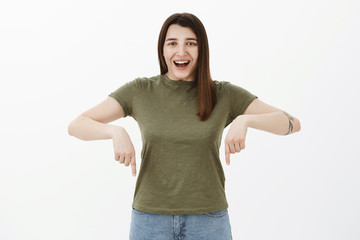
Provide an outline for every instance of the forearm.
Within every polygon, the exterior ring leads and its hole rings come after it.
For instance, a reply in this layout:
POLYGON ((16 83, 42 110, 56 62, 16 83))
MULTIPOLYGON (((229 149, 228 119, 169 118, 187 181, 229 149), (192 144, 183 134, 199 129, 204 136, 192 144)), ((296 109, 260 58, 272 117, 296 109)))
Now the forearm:
POLYGON ((287 135, 299 131, 301 127, 298 119, 285 112, 271 112, 273 113, 259 114, 255 114, 241 115, 236 117, 241 119, 241 121, 245 121, 246 125, 249 127, 261 130, 280 135, 287 135))
POLYGON ((111 139, 116 130, 120 129, 121 127, 104 123, 98 122, 88 117, 84 116, 79 116, 69 124, 68 129, 68 131, 69 135, 73 136, 82 140, 92 140, 111 139))

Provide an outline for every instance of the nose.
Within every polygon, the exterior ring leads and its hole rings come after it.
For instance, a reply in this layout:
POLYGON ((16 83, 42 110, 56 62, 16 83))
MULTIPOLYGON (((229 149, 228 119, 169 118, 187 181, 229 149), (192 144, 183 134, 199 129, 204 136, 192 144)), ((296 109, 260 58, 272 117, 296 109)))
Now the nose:
POLYGON ((178 47, 177 55, 179 56, 183 56, 187 55, 186 46, 183 44, 179 44, 178 47))

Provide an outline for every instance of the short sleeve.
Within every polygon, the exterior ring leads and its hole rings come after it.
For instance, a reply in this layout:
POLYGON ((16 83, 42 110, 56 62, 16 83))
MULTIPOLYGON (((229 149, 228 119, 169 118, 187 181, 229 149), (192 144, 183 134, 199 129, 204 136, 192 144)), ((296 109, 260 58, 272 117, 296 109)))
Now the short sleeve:
POLYGON ((230 99, 230 117, 231 121, 237 117, 237 116, 242 115, 253 100, 257 98, 258 97, 254 95, 245 89, 236 85, 230 83, 226 83, 227 93, 230 99))
POLYGON ((120 104, 124 111, 124 117, 131 115, 132 115, 133 99, 136 89, 136 80, 137 82, 136 78, 135 80, 128 82, 113 92, 108 95, 109 96, 114 98, 120 104))

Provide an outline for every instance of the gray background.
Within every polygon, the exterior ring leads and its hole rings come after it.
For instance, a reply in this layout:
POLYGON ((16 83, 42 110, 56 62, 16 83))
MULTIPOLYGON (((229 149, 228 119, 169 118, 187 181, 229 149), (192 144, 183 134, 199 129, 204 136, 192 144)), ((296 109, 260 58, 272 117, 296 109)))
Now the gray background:
MULTIPOLYGON (((156 46, 158 34, 163 21, 174 12, 190 12, 196 14, 205 25, 209 36, 212 77, 217 80, 231 82, 249 90, 265 102, 285 110, 299 118, 302 124, 302 132, 285 137, 249 129, 245 151, 231 156, 231 166, 226 166, 223 145, 220 154, 226 176, 226 189, 234 239, 259 240, 320 240, 360 240, 359 141, 359 104, 360 57, 360 5, 359 1, 343 0, 314 0, 292 1, 287 0, 223 1, 81 1, 15 1, 0 2, 0 102, 1 106, 0 142, 0 240, 63 240, 128 239, 132 199, 136 178, 132 177, 130 169, 114 161, 111 141, 81 141, 67 135, 67 126, 77 115, 105 99, 110 92, 137 77, 158 75, 159 71, 156 46)), ((134 143, 139 169, 140 165, 141 137, 137 124, 131 117, 113 122, 125 127, 134 143)))

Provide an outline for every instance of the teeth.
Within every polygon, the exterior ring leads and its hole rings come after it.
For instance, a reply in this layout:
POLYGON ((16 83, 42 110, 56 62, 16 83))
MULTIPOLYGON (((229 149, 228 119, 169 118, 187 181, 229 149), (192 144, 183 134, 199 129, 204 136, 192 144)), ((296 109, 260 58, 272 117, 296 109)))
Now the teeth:
POLYGON ((175 61, 176 64, 184 64, 189 63, 189 61, 175 61))

